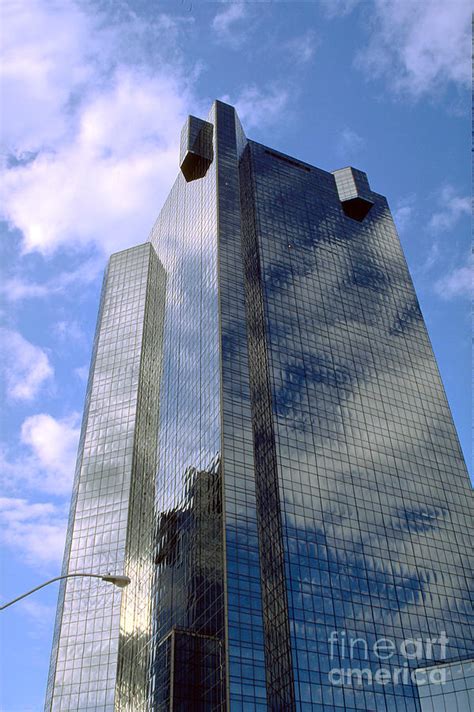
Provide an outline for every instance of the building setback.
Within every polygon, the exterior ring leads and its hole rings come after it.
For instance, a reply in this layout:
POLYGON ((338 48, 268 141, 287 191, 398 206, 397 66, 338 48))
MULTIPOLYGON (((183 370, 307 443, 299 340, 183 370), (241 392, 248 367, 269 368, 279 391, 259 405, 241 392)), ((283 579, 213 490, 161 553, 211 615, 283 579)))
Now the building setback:
POLYGON ((371 190, 365 173, 353 168, 327 172, 246 139, 234 108, 217 100, 205 121, 190 116, 181 135, 180 172, 147 242, 112 256, 105 276, 84 415, 63 571, 117 572, 132 578, 123 593, 90 579, 71 579, 61 587, 45 711, 144 712, 312 712, 474 712, 472 666, 472 610, 468 586, 472 492, 453 422, 420 309, 386 199, 371 190), (432 671, 447 675, 446 685, 436 685, 432 671))

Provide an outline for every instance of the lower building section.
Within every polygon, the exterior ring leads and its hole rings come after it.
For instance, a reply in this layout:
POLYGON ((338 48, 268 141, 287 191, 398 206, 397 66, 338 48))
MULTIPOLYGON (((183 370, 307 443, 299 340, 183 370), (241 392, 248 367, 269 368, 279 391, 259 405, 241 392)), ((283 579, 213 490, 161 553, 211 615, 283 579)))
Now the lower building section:
POLYGON ((221 638, 196 633, 192 630, 173 629, 160 644, 159 657, 163 664, 162 670, 157 670, 158 690, 156 709, 168 712, 207 712, 225 709, 224 646, 221 638))
POLYGON ((225 681, 224 620, 214 602, 222 600, 223 590, 222 528, 221 523, 222 510, 220 465, 218 457, 207 470, 198 471, 191 469, 186 473, 187 497, 180 508, 160 514, 157 532, 155 627, 162 634, 154 650, 152 704, 156 712, 195 710, 199 712, 214 712, 225 709, 225 681))

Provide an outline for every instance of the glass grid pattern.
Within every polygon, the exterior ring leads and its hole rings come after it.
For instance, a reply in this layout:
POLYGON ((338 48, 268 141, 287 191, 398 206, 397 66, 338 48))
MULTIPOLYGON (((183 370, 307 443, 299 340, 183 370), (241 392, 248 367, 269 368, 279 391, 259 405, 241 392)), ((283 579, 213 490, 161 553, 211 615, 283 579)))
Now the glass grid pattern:
POLYGON ((474 660, 468 660, 419 670, 417 674, 421 707, 421 712, 474 712, 474 660))
POLYGON ((267 709, 261 583, 251 408, 250 397, 244 278, 241 249, 240 185, 238 159, 245 145, 246 140, 234 109, 220 102, 215 103, 215 119, 217 135, 219 234, 219 281, 222 364, 222 401, 225 525, 229 691, 228 708, 236 712, 262 711, 267 709))
POLYGON ((203 178, 186 182, 183 175, 179 175, 153 229, 150 237, 167 272, 167 309, 164 334, 164 370, 158 438, 156 572, 153 600, 154 608, 153 658, 150 685, 150 704, 153 710, 222 710, 225 703, 224 605, 220 377, 219 317, 218 313, 216 165, 214 160, 203 178), (178 672, 197 648, 203 664, 194 672, 202 682, 183 687, 178 672), (218 672, 210 661, 219 661, 218 672))
POLYGON ((138 389, 133 461, 128 506, 128 520, 124 568, 131 581, 122 594, 122 599, 115 710, 139 712, 147 710, 149 668, 150 660, 152 583, 154 574, 153 556, 154 552, 155 496, 155 481, 157 462, 157 448, 156 437, 159 420, 159 400, 162 371, 162 349, 165 307, 166 274, 153 249, 150 245, 150 257, 143 323, 143 332, 140 367, 140 379, 138 389))
MULTIPOLYGON (((164 275, 151 245, 147 243, 113 255, 110 260, 105 278, 79 453, 74 502, 71 517, 64 571, 113 572, 129 574, 129 563, 134 554, 129 542, 139 542, 143 533, 135 522, 129 527, 130 492, 135 490, 133 476, 140 476, 140 490, 147 474, 153 488, 153 470, 138 471, 153 462, 157 444, 141 418, 137 418, 137 403, 149 402, 152 410, 157 407, 156 385, 151 389, 142 368, 142 355, 152 349, 159 364, 160 319, 163 313, 162 299, 150 299, 152 294, 156 295, 164 275)), ((119 647, 124 637, 150 634, 150 626, 141 609, 147 608, 147 582, 143 580, 143 592, 134 582, 124 600, 118 589, 91 579, 75 578, 66 581, 62 592, 53 655, 51 681, 46 709, 54 711, 91 710, 110 712, 115 709, 115 693, 119 647)), ((159 383, 159 375, 155 368, 154 373, 159 383)))
POLYGON ((358 170, 351 167, 337 170, 333 173, 338 190, 339 198, 342 201, 349 200, 357 197, 370 198, 371 193, 366 174, 358 170))
POLYGON ((289 624, 284 562, 284 552, 276 452, 265 331, 264 307, 261 275, 259 265, 259 250, 255 223, 256 217, 253 196, 253 184, 248 149, 244 152, 241 162, 241 199, 243 220, 242 249, 246 280, 247 325, 249 350, 250 380, 256 473, 257 506, 260 550, 263 612, 265 637, 265 653, 268 705, 270 709, 294 710, 295 706, 289 635, 289 624))
MULTIPOLYGON (((434 638, 444 630, 449 638, 448 657, 468 656, 472 638, 472 611, 468 586, 470 487, 454 426, 414 290, 385 198, 371 192, 374 207, 362 224, 343 215, 334 176, 315 168, 308 172, 269 155, 264 147, 249 141, 265 311, 266 333, 278 462, 296 701, 298 710, 372 710, 414 712, 420 709, 414 685, 335 687, 327 678, 331 667, 343 665, 340 648, 336 662, 330 660, 328 639, 333 630, 373 643, 376 639, 434 638)), ((354 664, 377 668, 375 657, 364 660, 365 651, 359 646, 354 664)), ((406 662, 398 653, 390 661, 390 668, 406 662)))

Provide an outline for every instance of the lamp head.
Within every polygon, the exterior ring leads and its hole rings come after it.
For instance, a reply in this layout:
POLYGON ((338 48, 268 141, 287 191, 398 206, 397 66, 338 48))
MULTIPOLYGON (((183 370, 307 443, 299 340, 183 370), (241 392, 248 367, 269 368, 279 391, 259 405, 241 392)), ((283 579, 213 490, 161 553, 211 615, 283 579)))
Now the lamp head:
POLYGON ((116 586, 120 588, 124 588, 124 587, 128 586, 131 580, 128 576, 107 574, 107 575, 102 576, 102 580, 108 582, 112 583, 116 586))

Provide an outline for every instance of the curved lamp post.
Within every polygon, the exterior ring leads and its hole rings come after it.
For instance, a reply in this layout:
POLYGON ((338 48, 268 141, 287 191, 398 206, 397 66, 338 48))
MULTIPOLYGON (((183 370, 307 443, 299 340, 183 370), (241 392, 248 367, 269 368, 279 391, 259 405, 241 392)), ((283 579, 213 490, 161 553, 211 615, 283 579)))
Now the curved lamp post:
POLYGON ((73 577, 87 577, 98 578, 104 581, 112 583, 119 588, 125 588, 131 581, 129 577, 121 575, 102 574, 84 573, 78 572, 64 575, 53 578, 1 606, 0 605, 0 610, 4 610, 6 608, 44 587, 56 581, 73 577))

